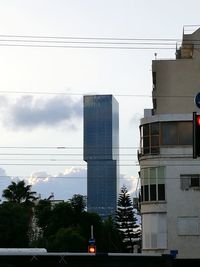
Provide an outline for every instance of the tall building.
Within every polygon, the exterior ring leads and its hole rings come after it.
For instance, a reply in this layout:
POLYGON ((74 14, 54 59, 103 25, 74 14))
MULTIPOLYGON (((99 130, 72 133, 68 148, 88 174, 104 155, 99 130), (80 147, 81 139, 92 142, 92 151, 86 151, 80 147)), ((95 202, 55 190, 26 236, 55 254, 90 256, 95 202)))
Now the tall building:
POLYGON ((153 106, 153 110, 144 110, 144 118, 141 119, 140 132, 140 150, 139 154, 141 187, 141 204, 142 226, 143 238, 142 251, 146 253, 175 253, 180 258, 199 258, 200 236, 200 159, 193 159, 192 152, 192 113, 195 111, 200 112, 194 103, 194 98, 200 90, 200 28, 194 32, 189 34, 184 30, 182 43, 176 52, 176 58, 171 60, 153 60, 152 65, 152 72, 153 90, 152 94, 153 106))
POLYGON ((118 103, 112 95, 88 95, 84 97, 84 159, 87 163, 87 207, 88 211, 98 213, 103 219, 114 214, 116 210, 118 191, 118 185, 119 181, 118 177, 119 173, 119 167, 118 163, 119 159, 119 120, 118 103))

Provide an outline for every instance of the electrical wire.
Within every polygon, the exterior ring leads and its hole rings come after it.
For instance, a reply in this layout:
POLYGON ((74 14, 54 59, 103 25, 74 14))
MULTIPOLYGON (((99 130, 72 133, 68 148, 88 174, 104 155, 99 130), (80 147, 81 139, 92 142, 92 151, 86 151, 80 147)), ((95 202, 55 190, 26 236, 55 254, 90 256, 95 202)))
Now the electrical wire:
MULTIPOLYGON (((139 50, 150 49, 154 49, 158 50, 163 49, 173 49, 173 50, 177 49, 177 44, 181 43, 182 39, 168 38, 126 38, 104 37, 80 37, 74 36, 76 37, 70 36, 50 36, 16 35, 0 35, 0 42, 1 42, 0 46, 12 46, 33 47, 56 48, 79 48, 83 49, 84 48, 89 49, 93 48, 94 49, 131 49, 131 50, 135 49, 139 50), (45 45, 49 43, 53 45, 45 45)), ((195 44, 199 44, 200 40, 190 40, 188 39, 183 41, 184 44, 190 43, 195 44)))
POLYGON ((16 35, 0 34, 0 38, 23 38, 38 39, 73 39, 78 40, 76 39, 87 40, 106 40, 129 41, 175 41, 177 42, 182 40, 183 39, 171 38, 129 38, 131 37, 127 38, 109 37, 94 37, 84 36, 86 37, 78 36, 55 36, 37 35, 16 35))
MULTIPOLYGON (((50 92, 26 91, 8 91, 0 90, 0 94, 21 94, 38 95, 58 95, 75 96, 89 96, 95 95, 94 94, 73 93, 57 92, 50 92)), ((144 94, 112 94, 113 96, 120 97, 139 97, 143 98, 145 97, 152 98, 152 95, 144 94)), ((154 96, 154 98, 194 98, 194 95, 157 95, 159 96, 154 96)), ((99 93, 95 93, 96 96, 96 94, 98 94, 99 93)), ((134 89, 129 89, 132 90, 134 89)), ((106 94, 105 92, 104 94, 106 94)), ((109 92, 108 94, 110 94, 109 92)))
POLYGON ((34 47, 57 48, 70 48, 103 49, 158 49, 176 49, 177 43, 181 40, 177 39, 173 39, 151 38, 125 38, 103 37, 88 37, 56 36, 43 36, 21 35, 0 35, 0 42, 1 42, 0 46, 13 46, 34 47))

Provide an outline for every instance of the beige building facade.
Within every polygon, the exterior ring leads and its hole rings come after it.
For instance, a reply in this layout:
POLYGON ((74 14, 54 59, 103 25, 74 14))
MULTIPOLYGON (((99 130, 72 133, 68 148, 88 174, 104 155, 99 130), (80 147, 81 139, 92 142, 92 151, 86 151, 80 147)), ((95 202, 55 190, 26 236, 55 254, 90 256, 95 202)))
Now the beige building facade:
POLYGON ((176 58, 171 60, 154 60, 152 63, 152 72, 153 90, 152 94, 153 110, 145 110, 140 126, 140 148, 139 155, 141 187, 141 207, 143 238, 142 245, 143 253, 177 253, 178 258, 200 258, 200 158, 193 159, 192 146, 192 114, 195 110, 200 113, 194 102, 195 95, 200 92, 200 29, 197 30, 190 34, 183 33, 183 38, 181 46, 176 51, 176 58))

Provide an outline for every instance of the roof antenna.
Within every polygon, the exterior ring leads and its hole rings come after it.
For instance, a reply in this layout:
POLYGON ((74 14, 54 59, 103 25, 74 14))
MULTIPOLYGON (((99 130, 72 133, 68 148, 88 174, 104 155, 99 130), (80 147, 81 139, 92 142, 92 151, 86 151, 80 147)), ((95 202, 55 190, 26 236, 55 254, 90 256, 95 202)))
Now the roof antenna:
POLYGON ((157 53, 154 53, 155 59, 156 61, 157 57, 157 53))

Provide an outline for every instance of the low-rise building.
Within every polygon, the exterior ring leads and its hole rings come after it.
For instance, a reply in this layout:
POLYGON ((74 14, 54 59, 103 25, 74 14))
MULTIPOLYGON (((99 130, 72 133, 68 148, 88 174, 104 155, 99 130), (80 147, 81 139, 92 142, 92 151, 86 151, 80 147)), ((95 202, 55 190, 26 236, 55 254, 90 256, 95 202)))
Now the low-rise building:
POLYGON ((192 146, 192 112, 200 112, 194 103, 194 97, 200 90, 200 29, 190 34, 183 33, 183 38, 181 46, 176 50, 176 58, 171 60, 161 60, 157 59, 152 61, 152 70, 153 90, 152 94, 153 106, 153 110, 145 110, 140 126, 140 139, 141 141, 139 154, 141 187, 141 207, 143 239, 142 246, 142 251, 146 253, 178 253, 176 257, 183 258, 199 258, 200 238, 200 159, 193 159, 192 146))

